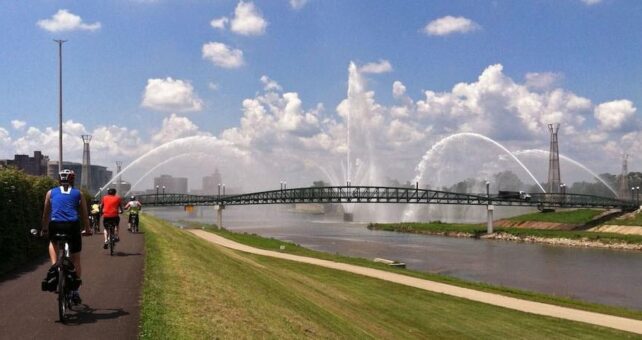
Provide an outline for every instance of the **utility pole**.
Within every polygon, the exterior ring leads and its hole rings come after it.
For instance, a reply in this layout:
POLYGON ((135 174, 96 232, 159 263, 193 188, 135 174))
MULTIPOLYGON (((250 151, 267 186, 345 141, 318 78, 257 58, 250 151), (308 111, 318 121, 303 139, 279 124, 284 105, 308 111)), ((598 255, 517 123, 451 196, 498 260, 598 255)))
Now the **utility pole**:
POLYGON ((63 134, 62 127, 62 114, 63 110, 62 97, 62 44, 68 40, 53 40, 58 43, 59 49, 59 157, 58 172, 62 171, 63 163, 63 143, 62 139, 63 134))

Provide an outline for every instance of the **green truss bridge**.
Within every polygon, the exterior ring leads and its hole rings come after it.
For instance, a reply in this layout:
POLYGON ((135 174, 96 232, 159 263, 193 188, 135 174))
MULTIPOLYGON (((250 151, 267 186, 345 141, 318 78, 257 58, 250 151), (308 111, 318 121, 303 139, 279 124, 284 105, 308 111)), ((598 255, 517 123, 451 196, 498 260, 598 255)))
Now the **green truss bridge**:
POLYGON ((639 206, 636 201, 588 195, 574 194, 557 194, 533 193, 526 199, 497 197, 497 195, 469 194, 430 190, 416 188, 400 187, 354 186, 331 186, 327 187, 315 187, 295 188, 231 195, 199 195, 177 194, 168 193, 139 195, 138 199, 146 206, 218 206, 275 204, 312 203, 374 203, 397 204, 427 204, 460 205, 527 206, 541 208, 616 208, 626 210, 634 210, 639 206))

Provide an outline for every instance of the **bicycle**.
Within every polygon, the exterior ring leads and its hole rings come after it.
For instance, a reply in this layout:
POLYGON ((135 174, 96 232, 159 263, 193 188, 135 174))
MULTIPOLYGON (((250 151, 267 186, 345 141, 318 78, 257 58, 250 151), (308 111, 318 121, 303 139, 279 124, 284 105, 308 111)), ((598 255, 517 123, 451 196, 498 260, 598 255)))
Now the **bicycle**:
POLYGON ((138 214, 130 214, 129 217, 129 221, 131 226, 130 228, 130 232, 134 233, 138 233, 139 229, 139 218, 138 214))
POLYGON ((108 233, 108 239, 107 237, 108 246, 110 250, 110 255, 113 256, 114 252, 115 242, 116 244, 116 238, 114 230, 116 225, 113 221, 106 221, 108 222, 104 222, 104 226, 108 233))
POLYGON ((90 227, 95 233, 99 233, 100 231, 100 227, 99 223, 100 219, 99 215, 91 214, 89 214, 89 217, 90 227))
MULTIPOLYGON (((63 233, 56 233, 53 237, 57 245, 58 251, 56 262, 49 271, 46 278, 42 283, 42 291, 55 291, 58 296, 58 309, 59 319, 61 323, 66 323, 68 316, 68 311, 72 309, 72 291, 77 290, 81 284, 81 280, 77 277, 73 263, 70 256, 70 248, 69 243, 70 235, 63 233), (49 273, 54 273, 53 277, 50 277, 49 273)), ((36 229, 32 229, 31 233, 36 236, 45 236, 36 229)))

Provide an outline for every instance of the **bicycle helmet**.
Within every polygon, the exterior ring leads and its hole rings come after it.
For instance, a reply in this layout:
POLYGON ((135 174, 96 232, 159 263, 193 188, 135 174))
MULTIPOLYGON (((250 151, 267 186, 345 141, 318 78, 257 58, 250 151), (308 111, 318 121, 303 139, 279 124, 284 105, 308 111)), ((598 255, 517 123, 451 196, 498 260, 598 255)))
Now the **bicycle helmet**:
POLYGON ((68 169, 64 169, 59 172, 59 179, 60 183, 67 183, 73 185, 75 177, 75 172, 72 170, 68 169))
POLYGON ((132 202, 133 201, 137 199, 136 198, 133 194, 130 198, 132 202))
POLYGON ((116 193, 116 189, 114 188, 109 188, 107 193, 109 194, 107 195, 115 195, 116 193))

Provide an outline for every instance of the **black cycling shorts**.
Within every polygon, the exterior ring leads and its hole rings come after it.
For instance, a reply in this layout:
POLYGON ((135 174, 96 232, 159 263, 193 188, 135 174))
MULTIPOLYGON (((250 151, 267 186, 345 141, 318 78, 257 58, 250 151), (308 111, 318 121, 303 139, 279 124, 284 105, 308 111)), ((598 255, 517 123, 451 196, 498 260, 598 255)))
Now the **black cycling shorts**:
POLYGON ((108 224, 112 223, 115 227, 119 226, 120 221, 120 217, 118 216, 114 217, 103 217, 103 226, 106 228, 108 224))
POLYGON ((81 252, 82 248, 82 243, 80 221, 70 222, 51 221, 49 224, 49 238, 52 243, 56 244, 56 239, 55 237, 56 233, 63 233, 69 235, 68 240, 71 254, 81 252))

